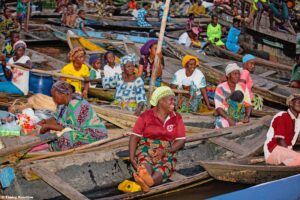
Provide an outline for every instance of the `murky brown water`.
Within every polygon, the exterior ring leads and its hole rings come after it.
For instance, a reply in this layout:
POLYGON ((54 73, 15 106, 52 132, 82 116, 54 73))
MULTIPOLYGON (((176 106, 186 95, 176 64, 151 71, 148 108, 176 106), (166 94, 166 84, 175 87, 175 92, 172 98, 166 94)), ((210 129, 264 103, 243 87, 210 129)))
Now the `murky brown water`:
POLYGON ((168 194, 164 194, 159 196, 150 197, 146 199, 149 200, 182 200, 183 198, 186 200, 194 200, 205 199, 223 194, 243 189, 244 189, 251 186, 250 185, 246 185, 240 184, 230 183, 219 181, 214 180, 207 183, 194 188, 192 188, 178 192, 168 194))

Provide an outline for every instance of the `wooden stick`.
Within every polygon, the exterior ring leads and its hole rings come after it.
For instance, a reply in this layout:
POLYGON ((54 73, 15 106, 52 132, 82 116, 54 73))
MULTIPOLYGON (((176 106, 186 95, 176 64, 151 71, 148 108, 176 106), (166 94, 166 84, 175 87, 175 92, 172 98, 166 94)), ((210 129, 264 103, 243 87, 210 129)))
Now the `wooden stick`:
POLYGON ((41 178, 49 185, 60 193, 64 195, 66 197, 73 200, 88 200, 88 198, 86 197, 64 181, 58 176, 52 172, 46 169, 41 168, 37 167, 34 167, 30 169, 32 172, 41 178))
POLYGON ((25 31, 28 32, 29 31, 29 27, 28 29, 29 25, 30 11, 31 10, 30 5, 30 0, 28 0, 27 7, 27 12, 25 26, 25 31))
POLYGON ((27 69, 21 66, 15 64, 11 64, 7 63, 8 66, 16 68, 23 70, 28 71, 35 73, 46 74, 44 75, 49 75, 57 77, 62 77, 76 80, 83 81, 84 81, 84 78, 80 77, 72 76, 73 75, 68 75, 60 73, 53 71, 47 71, 35 69, 27 69))
POLYGON ((165 31, 167 19, 168 14, 169 10, 170 0, 166 0, 164 10, 161 26, 160 31, 158 43, 155 57, 154 62, 151 79, 151 82, 149 92, 149 97, 148 108, 151 108, 150 99, 153 92, 157 76, 158 65, 160 65, 160 59, 157 54, 162 52, 162 45, 165 31))

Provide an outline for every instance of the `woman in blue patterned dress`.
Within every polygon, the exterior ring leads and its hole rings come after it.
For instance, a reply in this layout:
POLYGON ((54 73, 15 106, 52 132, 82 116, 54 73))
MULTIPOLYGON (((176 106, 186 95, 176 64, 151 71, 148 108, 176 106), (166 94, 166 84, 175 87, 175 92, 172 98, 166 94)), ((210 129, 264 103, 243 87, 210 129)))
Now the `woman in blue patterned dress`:
POLYGON ((192 82, 190 87, 191 89, 190 93, 196 93, 195 97, 193 99, 190 104, 190 112, 197 112, 199 108, 201 105, 202 98, 203 98, 206 105, 209 110, 210 110, 214 109, 210 106, 209 101, 207 94, 206 87, 206 82, 205 77, 202 72, 198 69, 196 69, 199 64, 198 58, 194 57, 195 56, 185 55, 187 56, 183 57, 182 62, 183 69, 178 70, 174 75, 171 82, 171 88, 174 89, 183 89, 183 82, 186 78, 192 82))
POLYGON ((143 27, 149 27, 153 26, 151 24, 147 22, 146 17, 147 17, 151 14, 148 13, 148 11, 150 8, 151 4, 149 3, 144 3, 143 8, 139 9, 137 15, 137 22, 138 26, 143 27))
POLYGON ((102 84, 104 88, 116 88, 115 99, 114 104, 120 106, 123 110, 134 111, 136 116, 140 115, 140 114, 146 104, 147 100, 146 95, 144 88, 144 84, 143 80, 135 75, 134 71, 135 67, 134 68, 135 56, 133 55, 128 55, 121 58, 121 62, 120 64, 122 68, 123 72, 122 74, 117 74, 112 77, 106 77, 102 79, 102 84))

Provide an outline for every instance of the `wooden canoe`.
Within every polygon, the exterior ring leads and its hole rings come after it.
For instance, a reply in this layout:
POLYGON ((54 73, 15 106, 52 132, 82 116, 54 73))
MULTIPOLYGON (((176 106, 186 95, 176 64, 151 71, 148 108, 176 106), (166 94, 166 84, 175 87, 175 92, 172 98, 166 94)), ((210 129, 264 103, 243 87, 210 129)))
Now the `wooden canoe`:
POLYGON ((124 156, 128 156, 127 146, 123 147, 114 147, 110 144, 102 147, 102 149, 62 157, 52 158, 36 161, 26 165, 20 164, 16 167, 16 177, 11 186, 4 190, 4 195, 16 195, 25 194, 33 197, 37 199, 54 198, 60 197, 62 193, 69 198, 72 198, 71 194, 83 194, 84 196, 78 199, 94 198, 93 199, 106 197, 108 199, 129 199, 149 196, 164 192, 190 184, 208 178, 207 174, 198 165, 197 160, 206 160, 218 158, 225 158, 230 159, 255 155, 261 151, 263 141, 268 128, 265 124, 269 124, 270 116, 248 126, 242 127, 237 127, 221 130, 213 130, 225 134, 229 131, 232 133, 223 136, 213 137, 206 136, 202 134, 188 138, 184 149, 180 150, 177 157, 178 161, 176 167, 176 171, 171 178, 170 182, 151 188, 150 192, 145 194, 140 192, 123 194, 117 191, 117 185, 124 180, 132 177, 133 170, 124 156))
POLYGON ((300 181, 300 175, 296 175, 294 176, 293 176, 274 181, 269 182, 258 185, 242 190, 222 195, 215 197, 209 199, 212 200, 230 200, 241 199, 245 200, 260 199, 266 199, 266 197, 270 195, 270 194, 277 199, 297 199, 300 195, 299 187, 298 184, 300 181))
MULTIPOLYGON (((165 42, 167 43, 169 47, 176 56, 181 59, 185 55, 189 54, 198 57, 201 62, 199 66, 201 70, 204 74, 206 78, 206 80, 212 83, 217 84, 225 75, 224 71, 227 64, 232 63, 232 61, 224 59, 213 58, 199 54, 198 52, 192 49, 176 43, 176 42, 168 38, 165 38, 165 42)), ((282 85, 266 79, 260 76, 253 74, 252 77, 254 84, 253 88, 253 92, 258 94, 262 96, 264 100, 277 104, 277 105, 286 106, 286 100, 288 96, 294 93, 299 93, 299 90, 282 85)))
MULTIPOLYGON (((282 64, 275 62, 270 61, 257 57, 256 56, 255 74, 259 75, 275 82, 281 83, 284 84, 288 84, 290 80, 291 76, 292 66, 282 64)), ((236 53, 234 53, 220 47, 213 45, 209 45, 207 51, 215 56, 217 56, 241 62, 243 57, 244 56, 236 53)))
POLYGON ((228 161, 217 161, 219 160, 211 161, 201 161, 201 165, 205 168, 212 177, 218 180, 238 183, 249 184, 257 184, 275 180, 279 179, 298 174, 300 173, 300 166, 289 167, 282 165, 277 166, 273 165, 265 164, 264 160, 261 156, 260 158, 250 158, 238 160, 228 161), (258 161, 262 161, 263 162, 255 163, 258 161))
POLYGON ((25 41, 27 45, 31 46, 32 45, 37 45, 48 44, 59 41, 52 31, 48 26, 43 26, 39 24, 29 24, 29 28, 30 32, 26 32, 24 31, 20 32, 20 35, 21 39, 25 41))
MULTIPOLYGON (((296 35, 291 34, 287 32, 274 31, 269 28, 268 16, 264 14, 263 15, 261 21, 260 26, 258 30, 257 31, 256 26, 253 26, 253 27, 249 25, 245 26, 247 33, 250 33, 251 35, 256 33, 262 34, 266 37, 273 38, 274 41, 280 41, 285 42, 291 44, 295 44, 296 42, 296 35)), ((231 27, 232 25, 233 19, 234 17, 223 11, 219 11, 218 13, 219 17, 219 22, 223 25, 227 27, 231 27)))
MULTIPOLYGON (((132 30, 149 32, 150 30, 159 31, 160 27, 160 22, 151 22, 149 23, 153 26, 151 27, 138 27, 137 22, 131 21, 114 21, 104 20, 100 21, 92 20, 85 20, 85 25, 88 27, 95 28, 93 29, 110 30, 130 31, 132 30)), ((171 26, 166 27, 166 31, 173 31, 185 29, 185 26, 177 25, 176 24, 171 26)), ((47 23, 50 24, 61 26, 61 20, 59 19, 48 19, 47 23)))
POLYGON ((115 90, 113 89, 94 88, 89 88, 88 95, 90 97, 94 98, 98 98, 102 100, 108 101, 112 101, 114 100, 115 90))

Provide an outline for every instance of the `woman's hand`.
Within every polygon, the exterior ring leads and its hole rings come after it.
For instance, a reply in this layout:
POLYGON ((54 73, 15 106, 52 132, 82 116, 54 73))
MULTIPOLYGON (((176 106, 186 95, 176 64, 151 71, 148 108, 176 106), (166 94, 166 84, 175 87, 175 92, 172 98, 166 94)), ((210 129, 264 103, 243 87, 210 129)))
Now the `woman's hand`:
POLYGON ((48 124, 43 124, 41 125, 40 134, 43 134, 47 132, 48 130, 49 132, 49 128, 48 124))
POLYGON ((83 90, 82 95, 83 98, 87 99, 88 97, 88 91, 87 90, 83 90))
POLYGON ((246 117, 241 121, 244 123, 249 123, 250 120, 248 116, 244 116, 246 117))
POLYGON ((230 127, 235 126, 236 126, 236 123, 234 122, 235 121, 230 118, 227 119, 227 120, 229 124, 230 127))
POLYGON ((215 108, 209 105, 207 105, 207 109, 209 110, 213 110, 215 108))
POLYGON ((153 157, 153 161, 157 163, 158 162, 165 156, 165 151, 160 149, 159 149, 155 152, 157 153, 154 153, 153 157))
POLYGON ((131 163, 134 168, 137 169, 138 167, 138 166, 134 158, 130 158, 131 163))
POLYGON ((41 126, 45 124, 46 124, 46 120, 44 119, 40 121, 36 124, 41 126))
POLYGON ((141 113, 141 108, 137 108, 134 113, 135 116, 139 116, 141 113))

